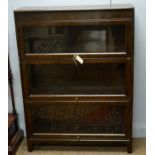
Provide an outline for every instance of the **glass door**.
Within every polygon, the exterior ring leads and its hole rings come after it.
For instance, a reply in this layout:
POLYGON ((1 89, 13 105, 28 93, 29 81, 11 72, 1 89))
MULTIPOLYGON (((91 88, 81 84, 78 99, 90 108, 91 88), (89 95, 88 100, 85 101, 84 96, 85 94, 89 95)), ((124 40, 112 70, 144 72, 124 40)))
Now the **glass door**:
POLYGON ((113 54, 122 53, 126 54, 127 44, 127 26, 122 24, 123 25, 92 25, 86 26, 88 25, 78 26, 52 26, 28 27, 24 27, 24 35, 25 53, 32 54, 61 54, 66 53, 70 54, 75 53, 98 53, 102 54, 107 53, 115 53, 113 54))
POLYGON ((89 133, 104 134, 120 134, 125 133, 125 121, 126 117, 125 110, 126 112, 125 106, 119 105, 114 105, 98 103, 45 103, 34 104, 34 102, 31 106, 30 114, 31 113, 33 128, 33 133, 66 133, 84 133, 91 134, 89 133))
POLYGON ((27 65, 27 71, 29 91, 29 95, 84 95, 125 95, 126 93, 125 84, 126 86, 126 82, 125 67, 126 69, 125 63, 97 63, 93 64, 86 63, 82 65, 77 66, 73 63, 71 64, 35 64, 27 65))

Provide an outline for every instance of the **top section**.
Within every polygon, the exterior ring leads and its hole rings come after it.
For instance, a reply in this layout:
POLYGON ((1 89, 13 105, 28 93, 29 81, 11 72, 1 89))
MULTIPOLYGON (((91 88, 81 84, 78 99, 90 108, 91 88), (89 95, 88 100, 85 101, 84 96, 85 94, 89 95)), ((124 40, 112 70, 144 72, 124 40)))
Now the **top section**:
POLYGON ((40 7, 23 7, 16 10, 14 11, 17 12, 28 12, 43 11, 74 11, 89 10, 108 10, 123 9, 130 9, 134 8, 132 4, 122 4, 118 5, 83 5, 79 6, 81 5, 77 6, 54 6, 48 7, 50 6, 40 7))
POLYGON ((110 7, 103 6, 97 6, 79 7, 81 6, 73 7, 64 7, 42 8, 25 8, 15 11, 15 19, 19 53, 20 59, 33 62, 39 58, 41 62, 42 61, 49 61, 66 62, 63 60, 69 61, 73 61, 74 56, 77 54, 81 56, 84 59, 89 61, 93 59, 109 58, 129 58, 133 56, 133 44, 134 14, 134 10, 132 5, 118 5, 110 7))

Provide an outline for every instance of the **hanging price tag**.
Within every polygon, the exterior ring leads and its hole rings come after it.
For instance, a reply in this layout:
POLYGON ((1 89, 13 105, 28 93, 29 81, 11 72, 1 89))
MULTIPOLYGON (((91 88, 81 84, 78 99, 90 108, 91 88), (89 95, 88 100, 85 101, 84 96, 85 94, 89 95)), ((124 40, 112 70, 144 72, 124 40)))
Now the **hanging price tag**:
POLYGON ((84 61, 79 55, 75 55, 75 60, 77 61, 81 64, 85 63, 84 62, 84 61))

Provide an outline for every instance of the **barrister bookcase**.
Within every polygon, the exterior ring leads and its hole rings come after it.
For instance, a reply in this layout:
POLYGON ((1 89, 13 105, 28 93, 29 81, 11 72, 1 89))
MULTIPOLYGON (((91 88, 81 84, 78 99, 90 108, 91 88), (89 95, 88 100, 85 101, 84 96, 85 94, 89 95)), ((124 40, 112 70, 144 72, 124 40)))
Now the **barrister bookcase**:
POLYGON ((105 6, 49 7, 21 8, 14 11, 16 28, 16 32, 19 57, 24 105, 27 137, 28 150, 32 151, 35 145, 47 144, 56 145, 100 145, 125 146, 128 152, 132 153, 132 128, 133 94, 133 70, 134 26, 134 8, 130 5, 118 5, 110 7, 105 6))

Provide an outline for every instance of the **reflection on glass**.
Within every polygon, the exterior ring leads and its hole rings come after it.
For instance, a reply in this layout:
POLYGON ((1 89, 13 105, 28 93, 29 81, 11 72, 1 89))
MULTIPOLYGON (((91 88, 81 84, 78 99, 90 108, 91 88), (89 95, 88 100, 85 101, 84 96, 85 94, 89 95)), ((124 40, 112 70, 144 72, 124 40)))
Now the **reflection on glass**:
POLYGON ((120 25, 118 25, 113 26, 66 26, 60 27, 62 26, 42 27, 25 27, 24 30, 25 39, 26 53, 91 53, 112 52, 125 52, 126 48, 125 31, 125 26, 120 25))
POLYGON ((31 106, 32 117, 33 125, 33 129, 35 133, 39 132, 40 133, 49 133, 47 132, 54 133, 109 133, 124 133, 125 121, 124 123, 125 117, 125 109, 123 106, 119 106, 105 105, 97 103, 94 104, 90 103, 86 103, 82 104, 80 103, 76 104, 64 103, 57 103, 55 105, 54 103, 50 104, 37 105, 37 107, 35 104, 31 106))

